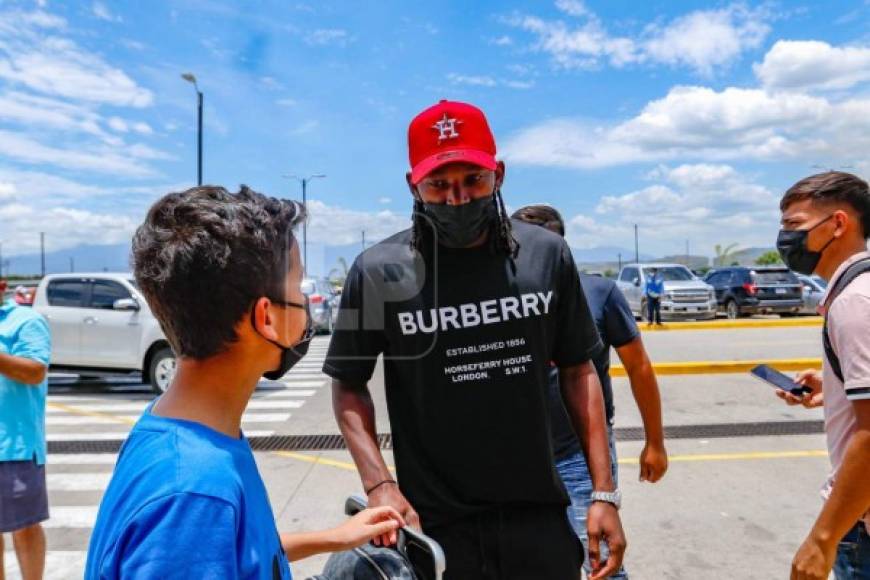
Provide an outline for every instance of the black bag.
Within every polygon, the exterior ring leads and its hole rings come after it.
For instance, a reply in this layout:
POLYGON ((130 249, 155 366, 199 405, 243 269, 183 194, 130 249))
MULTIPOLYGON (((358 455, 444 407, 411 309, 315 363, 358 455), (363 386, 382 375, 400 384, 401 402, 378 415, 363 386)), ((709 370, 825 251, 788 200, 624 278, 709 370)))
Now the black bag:
MULTIPOLYGON (((857 278, 862 275, 870 272, 870 259, 864 259, 849 266, 834 286, 829 289, 828 296, 826 301, 828 313, 834 301, 841 294, 843 290, 857 278)), ((828 331, 828 317, 826 313, 823 331, 823 344, 826 356, 833 372, 841 382, 845 382, 840 361, 832 346, 828 331)))

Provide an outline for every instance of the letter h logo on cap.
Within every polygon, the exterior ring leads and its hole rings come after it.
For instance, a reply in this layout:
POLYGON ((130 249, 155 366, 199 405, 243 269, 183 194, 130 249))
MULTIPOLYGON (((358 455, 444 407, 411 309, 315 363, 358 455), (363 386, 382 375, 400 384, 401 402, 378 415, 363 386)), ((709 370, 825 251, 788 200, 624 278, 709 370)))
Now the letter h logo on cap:
POLYGON ((408 130, 409 159, 412 169, 411 182, 416 184, 432 171, 448 163, 464 162, 474 164, 489 170, 496 170, 496 144, 485 116, 481 110, 471 104, 442 100, 437 104, 423 111, 412 120, 408 130))

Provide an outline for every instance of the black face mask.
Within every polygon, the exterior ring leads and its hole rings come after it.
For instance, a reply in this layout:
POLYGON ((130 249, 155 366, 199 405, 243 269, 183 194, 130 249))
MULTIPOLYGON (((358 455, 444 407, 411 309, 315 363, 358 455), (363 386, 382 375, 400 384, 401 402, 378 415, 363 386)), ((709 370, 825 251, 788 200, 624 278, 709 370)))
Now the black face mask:
POLYGON ((431 204, 423 202, 424 211, 431 219, 436 230, 438 243, 450 248, 465 248, 478 240, 498 216, 494 195, 478 199, 461 205, 431 204))
POLYGON ((818 251, 810 251, 807 246, 809 233, 832 218, 832 214, 807 230, 780 230, 777 241, 777 248, 784 262, 791 270, 808 276, 813 274, 820 260, 825 249, 835 240, 834 236, 818 251))
MULTIPOLYGON (((279 366, 275 369, 267 372, 262 375, 269 380, 277 380, 282 377, 307 354, 310 342, 315 333, 309 311, 307 296, 304 304, 287 301, 271 301, 274 303, 284 307, 293 307, 305 310, 306 316, 306 326, 303 332, 302 338, 296 343, 290 346, 285 346, 278 342, 264 337, 263 338, 277 347, 282 351, 279 366)), ((252 326, 254 323, 254 315, 252 310, 252 326)))

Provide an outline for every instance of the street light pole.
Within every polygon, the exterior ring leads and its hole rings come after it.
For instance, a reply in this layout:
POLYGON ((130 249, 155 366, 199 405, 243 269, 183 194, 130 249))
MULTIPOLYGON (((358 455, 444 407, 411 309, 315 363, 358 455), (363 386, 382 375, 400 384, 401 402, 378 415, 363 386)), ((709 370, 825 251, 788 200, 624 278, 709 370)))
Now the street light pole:
POLYGON ((638 225, 636 224, 634 225, 635 243, 635 258, 636 258, 635 262, 639 264, 640 263, 639 256, 639 250, 638 229, 638 225))
POLYGON ((200 187, 202 184, 203 146, 203 94, 198 88, 196 77, 191 73, 182 73, 181 78, 193 84, 197 95, 197 124, 198 128, 197 145, 197 183, 200 187))
POLYGON ((294 179, 301 183, 302 191, 302 205, 306 212, 306 218, 303 222, 303 271, 307 273, 307 223, 308 219, 307 200, 307 186, 310 181, 314 179, 325 178, 326 174, 313 174, 306 177, 300 177, 294 174, 289 175, 284 175, 283 178, 294 179))

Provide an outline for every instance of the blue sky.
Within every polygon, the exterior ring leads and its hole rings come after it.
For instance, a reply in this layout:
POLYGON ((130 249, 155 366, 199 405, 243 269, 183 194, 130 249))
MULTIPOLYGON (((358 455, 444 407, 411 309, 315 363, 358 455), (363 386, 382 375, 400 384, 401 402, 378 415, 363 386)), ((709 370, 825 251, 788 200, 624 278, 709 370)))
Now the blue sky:
POLYGON ((299 185, 281 175, 323 173, 328 176, 311 184, 310 242, 341 244, 356 242, 364 228, 370 241, 407 226, 411 204, 403 176, 407 168, 405 133, 410 117, 441 98, 471 101, 487 112, 508 171, 504 194, 510 207, 543 200, 559 207, 569 221, 569 240, 574 247, 633 246, 633 223, 640 223, 642 251, 652 254, 681 253, 689 239, 693 252, 711 254, 714 244, 772 245, 777 229, 777 200, 786 186, 820 167, 843 167, 867 177, 870 166, 870 1, 744 2, 512 1, 490 2, 236 2, 209 0, 62 3, 0 1, 0 240, 7 255, 35 251, 40 230, 46 232, 49 249, 126 241, 151 202, 164 192, 192 185, 195 179, 195 93, 179 74, 193 71, 205 96, 205 182, 236 188, 242 182, 268 194, 299 197, 299 185))

